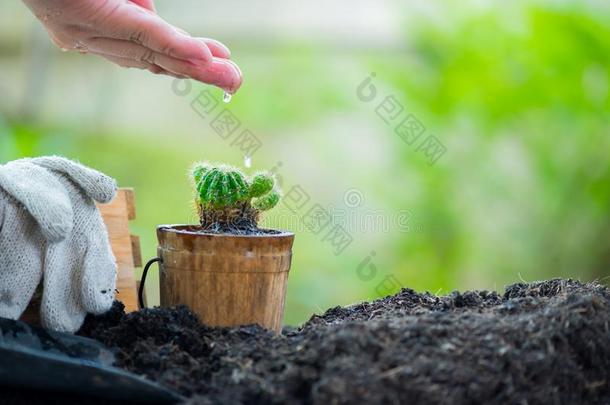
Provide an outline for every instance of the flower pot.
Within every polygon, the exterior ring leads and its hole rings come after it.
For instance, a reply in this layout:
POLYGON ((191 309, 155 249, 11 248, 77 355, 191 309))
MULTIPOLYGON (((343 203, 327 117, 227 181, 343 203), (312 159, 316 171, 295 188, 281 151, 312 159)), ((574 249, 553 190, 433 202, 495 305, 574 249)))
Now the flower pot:
POLYGON ((198 315, 203 323, 212 326, 233 326, 249 324, 258 324, 277 333, 281 332, 284 310, 288 275, 291 263, 294 234, 289 232, 282 232, 259 235, 244 235, 210 234, 201 233, 201 228, 187 225, 158 226, 157 233, 159 243, 157 260, 160 261, 160 302, 162 306, 187 305, 198 315))

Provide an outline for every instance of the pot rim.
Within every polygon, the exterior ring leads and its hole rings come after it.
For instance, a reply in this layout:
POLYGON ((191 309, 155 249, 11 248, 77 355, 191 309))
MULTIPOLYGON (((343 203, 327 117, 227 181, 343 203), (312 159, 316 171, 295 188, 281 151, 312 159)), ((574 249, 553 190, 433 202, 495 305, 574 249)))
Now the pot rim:
POLYGON ((157 231, 168 232, 185 235, 189 235, 211 237, 234 238, 276 238, 293 237, 295 234, 289 231, 261 228, 261 230, 272 230, 280 233, 274 234, 252 235, 238 235, 226 233, 219 234, 211 233, 204 233, 191 231, 187 229, 178 229, 181 228, 201 228, 201 225, 187 224, 166 224, 157 226, 157 231))

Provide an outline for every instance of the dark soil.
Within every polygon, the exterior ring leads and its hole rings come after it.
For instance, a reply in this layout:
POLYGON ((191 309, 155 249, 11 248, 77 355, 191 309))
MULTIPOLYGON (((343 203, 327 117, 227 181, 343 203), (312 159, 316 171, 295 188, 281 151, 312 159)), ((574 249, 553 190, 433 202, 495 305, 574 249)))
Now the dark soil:
POLYGON ((201 226, 191 226, 182 230, 182 232, 186 232, 195 234, 210 235, 210 234, 217 235, 253 236, 276 235, 285 233, 282 231, 272 229, 258 228, 256 224, 246 225, 242 224, 238 226, 234 223, 228 224, 223 224, 215 223, 206 228, 202 228, 201 226))
POLYGON ((287 403, 322 404, 473 404, 610 404, 610 289, 600 285, 557 279, 539 283, 510 285, 504 295, 483 291, 455 293, 441 297, 406 289, 391 297, 344 308, 338 307, 312 318, 300 328, 287 328, 279 338, 257 326, 223 329, 204 327, 186 307, 148 309, 124 316, 120 303, 107 315, 88 319, 81 333, 120 348, 118 366, 146 376, 189 397, 192 404, 287 403))
POLYGON ((282 233, 281 231, 260 228, 254 227, 243 227, 221 228, 223 227, 215 229, 200 230, 196 233, 203 234, 211 234, 234 235, 256 236, 271 235, 278 235, 282 233))
POLYGON ((275 231, 270 231, 258 228, 258 224, 260 217, 260 212, 252 207, 249 202, 244 202, 221 209, 205 209, 202 205, 198 205, 198 210, 201 226, 200 233, 213 234, 253 235, 265 235, 275 231))

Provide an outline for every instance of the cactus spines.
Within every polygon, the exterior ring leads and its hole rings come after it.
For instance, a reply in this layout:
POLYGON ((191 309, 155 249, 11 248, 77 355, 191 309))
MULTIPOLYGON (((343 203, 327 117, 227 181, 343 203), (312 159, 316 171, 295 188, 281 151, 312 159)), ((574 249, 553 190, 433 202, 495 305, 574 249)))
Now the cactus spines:
POLYGON ((248 195, 248 187, 245 181, 243 174, 237 170, 229 167, 227 168, 215 167, 202 172, 195 172, 194 176, 200 174, 199 179, 195 178, 199 202, 206 207, 215 208, 223 208, 229 206, 245 199, 248 195))
POLYGON ((257 173, 251 178, 250 193, 250 197, 260 197, 272 191, 275 182, 273 177, 269 174, 265 173, 257 173))
POLYGON ((264 172, 255 174, 248 180, 241 171, 234 167, 223 165, 213 165, 206 163, 199 163, 194 166, 191 172, 194 182, 196 193, 196 203, 198 208, 201 224, 204 229, 222 232, 240 233, 258 229, 258 220, 261 212, 273 208, 280 201, 280 192, 274 188, 275 180, 273 176, 264 172))
POLYGON ((280 200, 280 195, 278 191, 273 190, 268 193, 258 198, 253 201, 252 206, 256 209, 260 211, 267 211, 273 208, 277 205, 280 200))
POLYGON ((198 163, 193 166, 192 173, 196 186, 200 181, 203 176, 210 168, 206 163, 198 163))

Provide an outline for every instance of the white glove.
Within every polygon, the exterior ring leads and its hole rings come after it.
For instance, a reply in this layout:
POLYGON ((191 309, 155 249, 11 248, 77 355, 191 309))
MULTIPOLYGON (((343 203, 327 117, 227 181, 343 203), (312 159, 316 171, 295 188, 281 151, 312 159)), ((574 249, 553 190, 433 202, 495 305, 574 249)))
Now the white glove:
POLYGON ((116 283, 116 262, 110 246, 108 234, 100 213, 94 202, 109 203, 116 195, 116 182, 110 177, 64 158, 56 157, 39 157, 21 161, 49 170, 62 185, 62 189, 69 197, 73 213, 73 228, 64 241, 48 245, 45 256, 44 268, 43 293, 41 308, 41 318, 43 326, 58 331, 73 332, 79 329, 87 313, 100 314, 110 309, 114 300, 116 283))
POLYGON ((13 162, 0 167, 0 316, 13 319, 19 318, 27 306, 40 280, 42 273, 43 254, 48 242, 60 242, 71 232, 73 221, 73 210, 69 199, 60 182, 45 169, 21 162, 13 162))
POLYGON ((26 308, 43 275, 43 297, 41 307, 42 326, 59 331, 74 332, 81 326, 87 312, 99 314, 109 310, 114 299, 116 282, 116 263, 110 247, 107 231, 94 201, 105 203, 111 201, 116 193, 116 184, 114 180, 98 172, 63 158, 54 157, 17 160, 0 167, 0 316, 17 319, 26 308))

